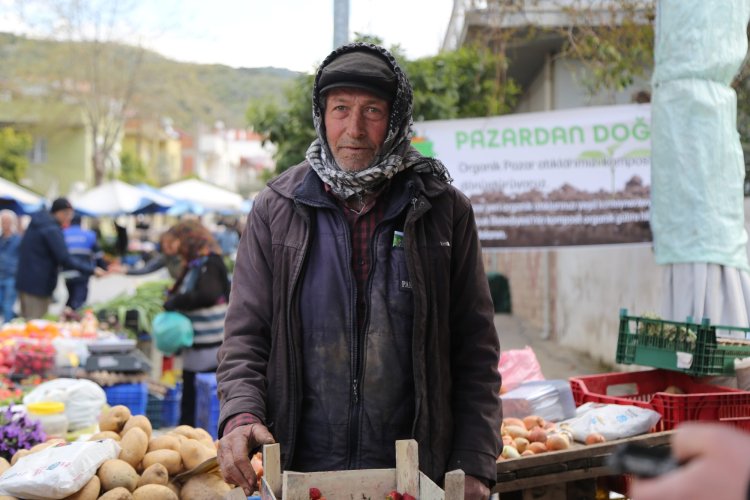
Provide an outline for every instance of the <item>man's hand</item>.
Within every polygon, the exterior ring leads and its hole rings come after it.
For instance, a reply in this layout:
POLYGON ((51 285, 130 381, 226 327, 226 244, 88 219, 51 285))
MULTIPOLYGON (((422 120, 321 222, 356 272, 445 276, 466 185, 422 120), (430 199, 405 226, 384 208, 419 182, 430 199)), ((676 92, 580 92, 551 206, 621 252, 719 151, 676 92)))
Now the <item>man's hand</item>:
POLYGON ((467 475, 465 477, 465 500, 486 500, 489 498, 490 492, 489 488, 479 479, 473 476, 467 475))
POLYGON ((245 493, 249 496, 255 491, 257 478, 250 461, 250 451, 265 444, 271 444, 276 442, 266 426, 257 422, 247 425, 239 426, 220 439, 218 449, 217 458, 221 472, 225 482, 242 487, 245 493))
POLYGON ((102 277, 107 275, 107 271, 104 269, 100 267, 96 267, 94 271, 94 275, 97 277, 102 277))
POLYGON ((722 424, 700 423, 690 422, 681 425, 672 437, 672 453, 679 462, 687 462, 675 470, 653 479, 638 479, 633 481, 630 497, 639 500, 679 500, 719 498, 729 500, 746 500, 750 478, 750 433, 722 424))

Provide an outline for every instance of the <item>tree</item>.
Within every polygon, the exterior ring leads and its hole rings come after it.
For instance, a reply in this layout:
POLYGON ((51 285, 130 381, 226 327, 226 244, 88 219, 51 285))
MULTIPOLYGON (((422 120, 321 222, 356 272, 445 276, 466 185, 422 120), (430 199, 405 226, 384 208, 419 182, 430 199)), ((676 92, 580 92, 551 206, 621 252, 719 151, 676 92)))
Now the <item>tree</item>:
POLYGON ((32 139, 29 133, 17 131, 10 127, 5 127, 0 130, 0 177, 16 183, 20 182, 28 166, 29 161, 28 154, 32 146, 32 139))
POLYGON ((560 7, 569 19, 568 25, 559 29, 566 41, 559 56, 570 58, 581 62, 586 70, 582 75, 581 82, 591 96, 603 91, 620 91, 632 85, 637 78, 647 77, 653 68, 654 56, 654 36, 655 0, 621 0, 614 2, 603 0, 568 0, 560 3, 560 7))
MULTIPOLYGON (((144 48, 136 45, 125 50, 119 41, 133 41, 134 28, 130 30, 125 21, 138 2, 134 0, 22 0, 20 12, 26 23, 47 38, 61 42, 59 57, 53 62, 54 66, 48 70, 55 75, 53 82, 44 82, 47 100, 73 103, 83 112, 91 135, 93 173, 95 184, 99 184, 108 177, 110 172, 120 165, 114 149, 121 139, 125 120, 132 112, 134 99, 138 93, 142 75, 144 48)), ((24 75, 15 75, 22 80, 24 75)))
POLYGON ((125 151, 120 156, 120 167, 119 180, 131 184, 138 184, 142 183, 149 184, 153 184, 153 181, 149 177, 146 167, 142 161, 134 154, 129 151, 125 151))

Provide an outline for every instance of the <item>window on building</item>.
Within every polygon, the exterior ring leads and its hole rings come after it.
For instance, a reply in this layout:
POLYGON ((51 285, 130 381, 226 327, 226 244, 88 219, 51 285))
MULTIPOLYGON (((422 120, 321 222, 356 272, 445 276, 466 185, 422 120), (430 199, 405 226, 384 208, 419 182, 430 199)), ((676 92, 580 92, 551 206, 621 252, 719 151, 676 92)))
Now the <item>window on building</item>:
POLYGON ((29 154, 30 163, 34 164, 47 163, 47 142, 46 138, 42 137, 35 137, 33 146, 29 154))

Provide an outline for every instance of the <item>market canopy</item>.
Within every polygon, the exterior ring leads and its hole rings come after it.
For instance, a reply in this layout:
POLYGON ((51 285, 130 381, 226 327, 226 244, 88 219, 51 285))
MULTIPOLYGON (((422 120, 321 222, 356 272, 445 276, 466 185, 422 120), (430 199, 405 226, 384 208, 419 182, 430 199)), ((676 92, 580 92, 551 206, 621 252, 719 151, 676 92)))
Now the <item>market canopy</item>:
POLYGON ((175 203, 172 199, 157 192, 148 191, 117 180, 104 183, 89 190, 71 201, 75 209, 85 215, 94 216, 116 216, 120 215, 154 213, 164 212, 175 203))
POLYGON ((224 212, 222 213, 242 212, 243 208, 243 197, 236 193, 198 179, 189 179, 164 186, 159 190, 174 199, 196 203, 209 211, 224 212))
POLYGON ((44 203, 44 198, 14 183, 0 177, 0 208, 13 210, 17 214, 28 214, 37 211, 43 207, 44 203))

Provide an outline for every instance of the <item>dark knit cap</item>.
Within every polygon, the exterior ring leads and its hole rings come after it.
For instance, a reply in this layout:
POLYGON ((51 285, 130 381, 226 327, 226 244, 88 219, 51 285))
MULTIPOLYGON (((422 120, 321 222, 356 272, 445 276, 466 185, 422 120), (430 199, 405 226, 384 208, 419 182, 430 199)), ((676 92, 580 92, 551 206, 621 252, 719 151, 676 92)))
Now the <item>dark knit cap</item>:
POLYGON ((362 50, 357 50, 342 54, 321 70, 319 81, 319 94, 321 95, 335 88, 348 87, 360 88, 369 91, 390 102, 394 100, 398 81, 395 73, 387 61, 382 57, 370 51, 362 50))
POLYGON ((51 206, 50 213, 54 213, 61 210, 67 209, 71 209, 73 208, 70 202, 65 198, 61 197, 54 200, 51 206))

